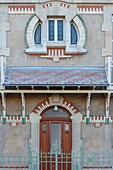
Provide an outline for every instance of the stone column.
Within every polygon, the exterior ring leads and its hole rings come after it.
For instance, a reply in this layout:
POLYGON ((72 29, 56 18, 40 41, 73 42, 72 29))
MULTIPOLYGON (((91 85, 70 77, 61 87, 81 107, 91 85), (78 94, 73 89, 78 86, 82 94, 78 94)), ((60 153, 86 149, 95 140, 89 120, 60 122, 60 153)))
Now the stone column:
POLYGON ((39 149, 40 145, 39 147, 40 143, 40 124, 41 116, 37 114, 33 113, 32 112, 30 116, 31 128, 31 137, 30 142, 32 147, 35 152, 39 152, 39 149))
POLYGON ((37 114, 32 112, 30 115, 31 129, 31 135, 30 144, 32 148, 31 148, 32 164, 29 165, 30 169, 35 169, 39 170, 39 157, 36 156, 38 155, 40 150, 39 151, 40 147, 40 124, 41 116, 37 114))
MULTIPOLYGON (((80 112, 78 113, 74 115, 73 115, 70 117, 72 121, 72 153, 74 153, 74 155, 78 155, 76 154, 80 151, 82 143, 81 134, 81 129, 82 131, 81 126, 82 119, 82 115, 80 112)), ((72 170, 76 169, 76 163, 77 165, 76 158, 75 158, 73 159, 72 160, 72 170)))

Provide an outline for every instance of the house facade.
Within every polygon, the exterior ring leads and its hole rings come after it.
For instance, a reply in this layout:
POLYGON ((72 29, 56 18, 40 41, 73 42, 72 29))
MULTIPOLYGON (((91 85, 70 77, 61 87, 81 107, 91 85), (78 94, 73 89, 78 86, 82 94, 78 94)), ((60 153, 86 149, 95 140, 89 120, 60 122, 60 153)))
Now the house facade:
POLYGON ((64 152, 73 152, 77 153, 83 143, 88 151, 101 151, 104 149, 109 151, 113 150, 113 100, 113 25, 113 3, 109 0, 102 0, 98 1, 94 0, 76 0, 54 1, 38 0, 0 0, 0 59, 1 63, 0 110, 0 151, 4 152, 10 149, 14 152, 19 151, 26 152, 29 148, 30 143, 36 152, 42 151, 49 152, 52 150, 52 144, 57 140, 60 146, 60 150, 64 152))

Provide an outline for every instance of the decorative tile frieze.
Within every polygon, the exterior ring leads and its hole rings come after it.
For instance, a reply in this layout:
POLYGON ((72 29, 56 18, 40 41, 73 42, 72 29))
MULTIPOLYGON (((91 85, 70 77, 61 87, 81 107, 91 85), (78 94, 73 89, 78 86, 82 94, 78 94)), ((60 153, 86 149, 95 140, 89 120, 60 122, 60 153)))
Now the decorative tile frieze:
POLYGON ((103 6, 78 6, 77 10, 78 8, 78 13, 81 14, 103 14, 103 6))
MULTIPOLYGON (((24 123, 23 122, 23 117, 21 116, 6 116, 5 119, 5 123, 4 122, 4 117, 2 116, 0 116, 0 123, 1 123, 5 124, 8 123, 12 126, 17 126, 19 122, 20 123, 25 124, 25 123, 29 123, 30 123, 30 117, 28 116, 25 117, 24 123)), ((89 119, 89 124, 92 123, 93 123, 95 127, 99 127, 102 126, 103 122, 105 124, 107 124, 106 121, 106 117, 104 116, 91 116, 89 119)), ((33 112, 36 114, 40 115, 44 110, 51 106, 51 104, 50 104, 48 99, 38 104, 35 108, 33 112)), ((76 107, 72 104, 66 100, 64 99, 62 104, 62 108, 63 107, 69 111, 72 115, 74 115, 79 112, 77 108, 78 107, 76 107)), ((110 116, 108 119, 108 125, 109 123, 113 123, 113 117, 110 116)), ((87 119, 86 121, 86 116, 83 116, 82 118, 82 122, 85 123, 86 123, 87 119)))
POLYGON ((79 37, 78 46, 85 47, 86 46, 87 34, 87 28, 84 22, 84 21, 80 15, 79 14, 77 15, 73 18, 73 20, 77 26, 79 33, 80 39, 79 37))
POLYGON ((33 14, 35 11, 35 6, 9 6, 8 8, 9 14, 33 14))
MULTIPOLYGON (((18 5, 20 6, 9 6, 8 8, 9 14, 33 14, 35 11, 35 6, 31 5, 33 6, 22 6, 18 5)), ((78 6, 77 10, 79 14, 103 14, 103 6, 78 6)), ((72 7, 68 4, 66 3, 60 3, 60 7, 68 8, 72 7)), ((43 8, 45 8, 52 7, 52 3, 45 3, 47 4, 43 4, 42 7, 43 8)))
POLYGON ((32 113, 33 112, 39 115, 47 108, 50 107, 50 103, 49 99, 47 99, 43 101, 36 105, 37 106, 33 109, 32 113))
MULTIPOLYGON (((113 122, 113 117, 111 116, 110 115, 107 119, 106 116, 91 116, 89 119, 89 123, 94 123, 94 126, 99 126, 97 125, 98 123, 102 124, 103 123, 108 124, 113 122)), ((86 116, 83 116, 82 122, 87 123, 87 119, 86 116)))
POLYGON ((59 61, 59 59, 68 58, 66 57, 70 58, 72 56, 69 54, 65 54, 65 48, 48 48, 47 50, 47 54, 41 55, 42 58, 49 58, 54 60, 55 61, 59 61))
POLYGON ((32 36, 33 30, 36 24, 39 20, 39 19, 34 13, 29 19, 26 25, 26 27, 24 37, 26 45, 26 47, 30 47, 33 46, 34 42, 33 41, 33 37, 32 36))
POLYGON ((60 5, 61 7, 70 8, 70 5, 69 5, 65 3, 60 3, 60 5))
POLYGON ((79 112, 78 108, 70 102, 65 99, 61 97, 63 99, 61 100, 60 101, 55 103, 53 102, 52 101, 52 95, 51 97, 43 101, 36 105, 36 106, 33 110, 32 112, 37 114, 40 115, 41 115, 42 112, 47 108, 51 106, 57 105, 65 108, 66 109, 73 115, 79 112))
POLYGON ((47 4, 43 4, 42 7, 45 8, 53 6, 52 5, 52 3, 45 3, 47 4))
MULTIPOLYGON (((5 122, 7 123, 4 123, 4 119, 3 121, 4 117, 2 116, 0 116, 0 122, 4 124, 8 123, 10 123, 11 126, 16 126, 19 124, 17 123, 22 123, 22 118, 23 120, 22 116, 7 116, 5 117, 6 121, 5 122)), ((26 116, 25 118, 25 122, 28 123, 30 122, 29 117, 30 116, 26 116)))
POLYGON ((77 107, 76 107, 71 103, 68 101, 64 99, 63 102, 62 106, 65 108, 73 115, 79 112, 77 107))

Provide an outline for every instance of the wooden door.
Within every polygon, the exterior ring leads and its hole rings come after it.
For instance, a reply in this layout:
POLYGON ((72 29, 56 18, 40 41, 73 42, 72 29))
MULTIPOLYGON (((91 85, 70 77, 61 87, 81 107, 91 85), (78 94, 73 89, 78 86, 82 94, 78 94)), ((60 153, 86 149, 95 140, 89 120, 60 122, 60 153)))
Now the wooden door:
POLYGON ((55 142, 56 139, 57 141, 60 145, 60 149, 59 150, 66 153, 72 152, 71 151, 72 142, 71 137, 72 139, 71 134, 71 122, 67 121, 42 121, 41 124, 41 134, 40 147, 42 152, 48 152, 52 151, 52 144, 56 143, 55 142))
MULTIPOLYGON (((58 156, 58 164, 59 170, 63 169, 64 170, 66 169, 66 166, 68 166, 68 170, 72 169, 71 168, 71 164, 69 163, 67 163, 67 165, 64 163, 60 163, 63 162, 69 162, 70 160, 71 159, 67 160, 63 156, 69 153, 71 153, 72 143, 72 128, 71 121, 68 114, 67 114, 68 116, 64 117, 66 116, 61 117, 60 113, 59 115, 60 115, 59 117, 57 112, 57 116, 53 117, 52 116, 46 117, 46 116, 44 117, 42 116, 41 124, 40 129, 40 148, 42 152, 46 154, 52 152, 53 154, 54 150, 53 145, 54 144, 56 140, 59 145, 58 156), (65 154, 63 155, 63 153, 67 153, 65 154)), ((48 162, 49 162, 48 165, 43 163, 42 166, 43 167, 42 170, 52 169, 53 170, 55 169, 55 160, 54 155, 54 153, 52 159, 51 157, 51 161, 49 159, 48 162), (54 162, 52 165, 51 164, 51 162, 54 162), (52 168, 50 168, 51 165, 52 168)), ((51 115, 49 112, 48 110, 49 115, 51 115)), ((49 157, 48 155, 47 160, 49 157)), ((50 111, 51 113, 51 110, 50 111)), ((54 113, 53 114, 54 116, 54 113)))

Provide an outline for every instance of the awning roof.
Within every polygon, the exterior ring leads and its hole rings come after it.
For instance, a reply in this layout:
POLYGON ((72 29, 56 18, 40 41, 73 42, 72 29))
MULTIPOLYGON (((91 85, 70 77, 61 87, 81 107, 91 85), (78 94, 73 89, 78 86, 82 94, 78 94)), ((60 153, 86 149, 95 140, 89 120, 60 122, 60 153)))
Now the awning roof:
POLYGON ((4 85, 7 86, 107 86, 108 84, 108 83, 104 67, 7 67, 6 69, 5 80, 4 85))

